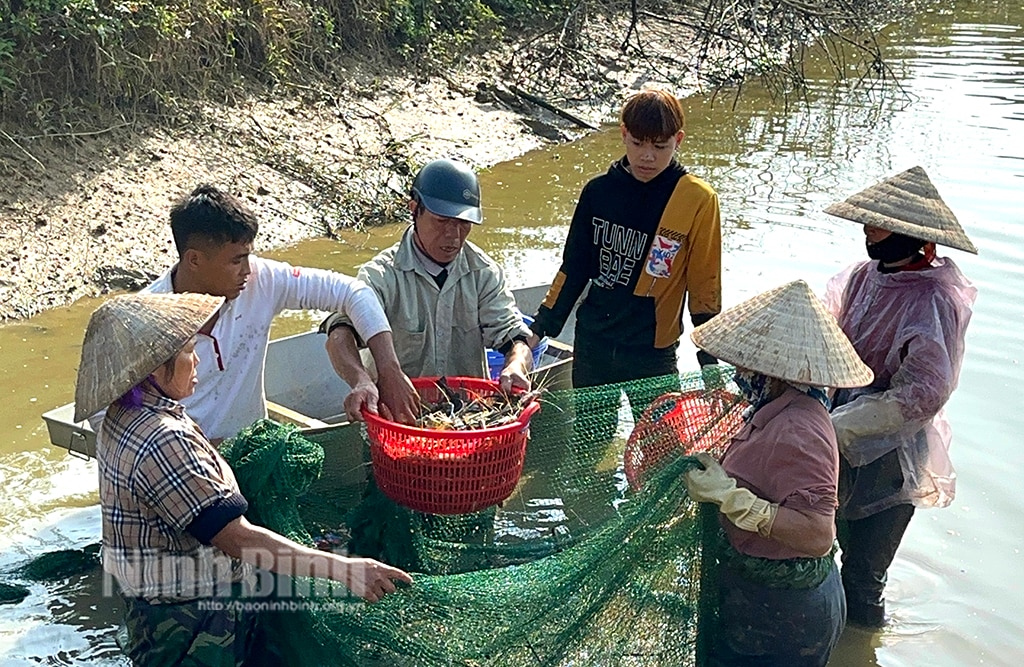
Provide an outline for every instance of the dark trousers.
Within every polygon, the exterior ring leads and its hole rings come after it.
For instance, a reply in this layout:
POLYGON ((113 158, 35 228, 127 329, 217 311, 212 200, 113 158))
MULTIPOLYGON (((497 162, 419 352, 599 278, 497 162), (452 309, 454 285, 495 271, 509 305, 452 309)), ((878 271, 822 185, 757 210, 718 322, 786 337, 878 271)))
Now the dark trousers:
POLYGON ((870 627, 879 627, 884 624, 885 606, 883 593, 887 578, 887 571, 892 562, 914 512, 913 505, 901 504, 862 519, 839 521, 837 530, 841 549, 842 581, 846 596, 850 622, 870 627))
POLYGON ((651 348, 617 343, 577 332, 574 342, 573 384, 576 388, 618 383, 634 380, 674 374, 678 374, 677 365, 676 344, 666 348, 651 348))
POLYGON ((846 610, 838 573, 833 563, 831 572, 821 584, 812 589, 774 589, 749 581, 726 567, 721 567, 719 587, 719 629, 708 663, 712 667, 824 667, 844 628, 846 610))
POLYGON ((594 388, 590 391, 579 393, 579 405, 585 409, 576 411, 577 425, 585 429, 587 442, 602 443, 611 439, 616 429, 621 393, 625 389, 634 418, 638 420, 647 406, 662 394, 680 390, 680 386, 675 345, 663 349, 629 346, 589 337, 576 332, 572 377, 574 389, 594 388), (648 378, 658 378, 637 387, 606 386, 648 378))

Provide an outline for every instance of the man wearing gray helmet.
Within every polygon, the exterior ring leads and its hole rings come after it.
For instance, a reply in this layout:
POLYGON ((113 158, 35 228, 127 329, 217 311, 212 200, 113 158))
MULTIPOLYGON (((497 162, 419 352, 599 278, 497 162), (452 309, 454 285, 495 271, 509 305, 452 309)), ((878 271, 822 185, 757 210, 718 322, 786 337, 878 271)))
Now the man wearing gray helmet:
MULTIPOLYGON (((357 276, 375 291, 391 324, 395 350, 403 373, 411 378, 441 375, 487 377, 486 346, 504 353, 506 361, 499 380, 503 388, 529 386, 528 374, 532 367, 531 349, 538 340, 524 324, 499 266, 480 248, 466 240, 472 228, 483 221, 478 178, 468 165, 440 158, 427 164, 415 176, 408 205, 413 223, 399 243, 382 252, 360 268, 357 276)), ((414 391, 409 383, 380 383, 380 388, 404 386, 407 395, 382 395, 357 352, 361 344, 348 316, 336 312, 322 323, 320 332, 328 334, 327 350, 335 370, 353 388, 344 405, 350 419, 361 419, 362 408, 400 421, 411 422, 413 417, 400 407, 411 404, 408 393, 414 391)))

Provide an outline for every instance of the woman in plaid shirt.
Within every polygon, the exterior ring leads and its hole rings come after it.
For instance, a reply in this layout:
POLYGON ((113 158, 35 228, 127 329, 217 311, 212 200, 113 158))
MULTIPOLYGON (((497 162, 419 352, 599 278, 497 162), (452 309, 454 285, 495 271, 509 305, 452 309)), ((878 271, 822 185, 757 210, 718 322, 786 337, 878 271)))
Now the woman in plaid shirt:
POLYGON ((295 577, 319 576, 342 583, 370 603, 395 590, 395 582, 412 583, 407 573, 370 559, 350 558, 307 548, 248 522, 244 515, 248 506, 226 461, 187 414, 179 401, 193 393, 196 382, 195 334, 222 304, 224 298, 193 294, 138 294, 115 297, 102 305, 92 316, 86 334, 76 386, 76 421, 109 405, 97 444, 101 496, 104 570, 116 579, 126 602, 127 653, 135 665, 241 665, 247 658, 255 632, 255 615, 245 599, 253 583, 253 565, 295 577))

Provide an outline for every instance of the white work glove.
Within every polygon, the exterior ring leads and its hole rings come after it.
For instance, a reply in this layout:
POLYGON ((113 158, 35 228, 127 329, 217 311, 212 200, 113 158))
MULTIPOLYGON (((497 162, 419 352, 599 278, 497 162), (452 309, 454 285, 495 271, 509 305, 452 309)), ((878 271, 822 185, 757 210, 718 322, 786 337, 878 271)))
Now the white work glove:
POLYGON ((716 504, 729 521, 742 530, 756 532, 763 537, 769 537, 779 506, 760 498, 747 489, 737 487, 735 479, 729 476, 718 462, 709 454, 702 452, 695 455, 705 469, 693 469, 684 474, 684 481, 691 499, 700 502, 708 502, 716 504))
POLYGON ((871 436, 885 436, 896 433, 908 422, 903 416, 898 403, 890 399, 886 399, 883 394, 863 395, 850 403, 837 408, 831 413, 831 417, 840 451, 853 466, 863 465, 869 461, 857 462, 864 458, 857 450, 857 440, 871 436))

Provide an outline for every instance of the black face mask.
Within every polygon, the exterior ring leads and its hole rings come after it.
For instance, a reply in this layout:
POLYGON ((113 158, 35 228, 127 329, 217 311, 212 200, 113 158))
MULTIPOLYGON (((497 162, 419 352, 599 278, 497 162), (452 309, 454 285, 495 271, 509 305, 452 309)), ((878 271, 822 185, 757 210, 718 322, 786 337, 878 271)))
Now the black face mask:
POLYGON ((923 248, 927 241, 895 233, 892 233, 883 240, 873 244, 866 241, 866 248, 869 258, 880 261, 884 264, 896 262, 911 258, 923 248))

